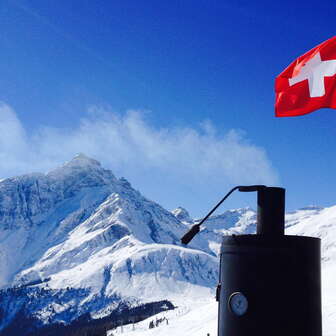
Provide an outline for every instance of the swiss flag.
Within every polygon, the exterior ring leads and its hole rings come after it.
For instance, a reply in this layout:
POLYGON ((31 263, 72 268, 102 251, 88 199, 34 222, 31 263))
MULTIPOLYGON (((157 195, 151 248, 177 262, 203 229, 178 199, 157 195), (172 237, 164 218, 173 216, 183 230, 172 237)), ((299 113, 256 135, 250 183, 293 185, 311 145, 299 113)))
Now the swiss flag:
POLYGON ((275 85, 276 96, 275 109, 275 113, 277 117, 297 116, 306 114, 321 108, 336 108, 336 36, 319 45, 298 58, 276 78, 275 85))

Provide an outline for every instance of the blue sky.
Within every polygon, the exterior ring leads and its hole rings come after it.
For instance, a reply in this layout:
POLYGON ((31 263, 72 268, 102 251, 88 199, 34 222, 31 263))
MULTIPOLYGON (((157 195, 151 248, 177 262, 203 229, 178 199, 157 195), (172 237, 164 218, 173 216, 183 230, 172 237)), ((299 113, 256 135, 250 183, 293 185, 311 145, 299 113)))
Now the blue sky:
MULTIPOLYGON (((0 91, 2 131, 0 175, 4 177, 36 170, 44 171, 69 159, 79 151, 94 157, 113 170, 117 176, 126 176, 137 189, 169 209, 182 204, 196 216, 201 216, 234 184, 255 182, 281 185, 287 188, 287 209, 291 210, 311 204, 326 206, 336 204, 334 188, 336 182, 335 133, 336 111, 324 109, 302 117, 278 119, 274 117, 274 78, 295 58, 335 34, 335 4, 331 1, 320 2, 306 1, 304 6, 298 2, 239 1, 100 1, 3 0, 0 4, 0 91)), ((254 205, 254 197, 245 195, 234 195, 224 208, 254 205)))

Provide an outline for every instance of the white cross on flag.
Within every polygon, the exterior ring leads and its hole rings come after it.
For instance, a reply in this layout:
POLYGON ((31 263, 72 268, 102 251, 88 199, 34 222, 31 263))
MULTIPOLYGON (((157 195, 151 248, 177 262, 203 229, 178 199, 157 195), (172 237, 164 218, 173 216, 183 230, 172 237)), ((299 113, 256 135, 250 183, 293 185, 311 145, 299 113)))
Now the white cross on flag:
POLYGON ((297 59, 276 78, 275 87, 276 95, 275 110, 276 116, 280 117, 304 115, 320 108, 336 108, 336 36, 319 45, 297 59))

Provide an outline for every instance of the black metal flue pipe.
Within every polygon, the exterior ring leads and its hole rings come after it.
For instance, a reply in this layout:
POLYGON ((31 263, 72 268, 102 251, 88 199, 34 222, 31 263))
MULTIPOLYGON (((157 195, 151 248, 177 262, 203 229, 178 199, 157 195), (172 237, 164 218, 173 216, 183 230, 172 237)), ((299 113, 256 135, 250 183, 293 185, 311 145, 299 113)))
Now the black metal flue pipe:
POLYGON ((259 190, 257 196, 258 209, 257 214, 257 234, 272 236, 279 236, 284 235, 285 208, 285 189, 277 187, 266 187, 259 190))

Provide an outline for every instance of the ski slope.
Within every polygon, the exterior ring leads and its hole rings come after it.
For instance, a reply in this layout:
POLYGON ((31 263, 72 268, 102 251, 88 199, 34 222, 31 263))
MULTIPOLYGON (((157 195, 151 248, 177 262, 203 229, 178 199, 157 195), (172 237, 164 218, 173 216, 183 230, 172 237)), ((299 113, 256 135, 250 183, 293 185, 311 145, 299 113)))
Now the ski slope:
POLYGON ((179 307, 173 311, 161 313, 156 315, 136 324, 120 327, 107 333, 108 336, 122 335, 127 336, 198 336, 207 336, 208 334, 211 336, 217 335, 217 304, 214 298, 209 298, 202 300, 196 300, 179 307), (168 326, 165 319, 159 326, 149 330, 149 323, 153 320, 155 323, 156 319, 164 318, 168 319, 168 326))
POLYGON ((336 264, 328 267, 322 270, 322 305, 323 327, 323 336, 336 336, 336 264))
MULTIPOLYGON (((191 299, 190 297, 178 304, 178 308, 173 311, 165 312, 158 314, 138 323, 117 328, 108 332, 107 336, 162 336, 209 336, 217 336, 217 313, 218 305, 213 296, 208 295, 208 297, 191 299), (158 327, 149 330, 149 323, 165 317, 168 321, 168 326, 165 319, 158 327)), ((336 336, 336 265, 324 268, 322 272, 322 305, 323 327, 323 336, 336 336)))
MULTIPOLYGON (((106 336, 155 336, 209 336, 217 336, 217 311, 218 305, 214 298, 207 298, 209 299, 191 301, 187 302, 182 306, 173 311, 161 313, 135 324, 117 328, 108 332, 106 336), (158 327, 149 330, 149 322, 165 317, 168 319, 168 326, 165 319, 158 327)), ((323 301, 323 336, 336 336, 336 287, 335 283, 336 275, 336 267, 327 269, 329 270, 324 273, 322 303, 323 301)))

